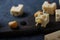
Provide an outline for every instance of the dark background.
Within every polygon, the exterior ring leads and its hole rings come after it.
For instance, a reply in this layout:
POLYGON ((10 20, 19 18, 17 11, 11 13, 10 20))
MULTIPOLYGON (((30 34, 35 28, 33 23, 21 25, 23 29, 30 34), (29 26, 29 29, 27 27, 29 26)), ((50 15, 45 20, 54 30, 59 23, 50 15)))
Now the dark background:
MULTIPOLYGON (((26 18, 34 14, 37 10, 41 10, 42 9, 42 5, 45 0, 0 0, 0 22, 1 24, 0 24, 3 28, 0 29, 0 33, 2 31, 3 32, 3 30, 5 31, 8 31, 12 29, 9 29, 9 27, 7 27, 7 24, 9 21, 12 21, 12 20, 18 20, 18 23, 20 21, 28 18, 26 18), (24 11, 26 13, 29 15, 27 17, 21 18, 20 19, 19 18, 17 18, 10 15, 10 8, 14 5, 17 6, 18 4, 23 4, 24 5, 24 11), (4 29, 2 30, 2 29, 4 29)), ((6 36, 5 38, 1 38, 0 40, 44 40, 44 34, 32 35, 31 36, 26 36, 26 35, 25 36, 19 36, 18 37, 16 36, 16 37, 9 37, 7 38, 6 36)), ((59 4, 58 0, 48 0, 49 2, 56 2, 58 6, 59 4)), ((59 8, 59 7, 58 8, 59 8)), ((8 35, 8 34, 7 34, 8 35)))

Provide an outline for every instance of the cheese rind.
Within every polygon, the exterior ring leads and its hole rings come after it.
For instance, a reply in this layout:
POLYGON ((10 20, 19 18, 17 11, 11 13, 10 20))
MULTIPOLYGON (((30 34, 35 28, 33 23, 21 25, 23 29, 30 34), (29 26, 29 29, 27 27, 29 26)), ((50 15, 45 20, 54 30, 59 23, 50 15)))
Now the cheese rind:
POLYGON ((60 30, 46 35, 44 36, 44 40, 60 40, 60 30))
POLYGON ((16 7, 17 6, 12 6, 12 8, 10 10, 10 14, 14 16, 20 16, 18 15, 22 16, 23 14, 23 6, 24 5, 20 4, 16 7))

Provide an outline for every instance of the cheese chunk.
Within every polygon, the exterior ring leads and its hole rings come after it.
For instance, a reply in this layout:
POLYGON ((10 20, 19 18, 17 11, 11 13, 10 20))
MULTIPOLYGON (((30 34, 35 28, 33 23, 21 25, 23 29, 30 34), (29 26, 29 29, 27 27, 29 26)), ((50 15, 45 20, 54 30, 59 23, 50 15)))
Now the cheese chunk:
POLYGON ((57 9, 55 14, 55 18, 56 22, 59 22, 60 20, 60 9, 57 9))
POLYGON ((11 11, 10 9, 10 14, 14 16, 20 16, 18 15, 22 16, 23 14, 23 6, 24 5, 20 4, 17 6, 12 6, 11 11))
POLYGON ((18 27, 18 23, 16 21, 12 21, 8 23, 9 27, 12 28, 17 28, 18 27))
POLYGON ((37 14, 37 17, 35 17, 36 26, 39 24, 41 24, 42 27, 46 27, 46 26, 49 22, 49 14, 44 13, 39 11, 38 11, 34 14, 37 14), (43 14, 40 14, 41 13, 43 14))
POLYGON ((34 17, 36 17, 44 14, 43 13, 43 12, 39 10, 40 11, 37 11, 34 15, 34 17))
POLYGON ((47 1, 45 1, 42 6, 43 13, 44 12, 45 12, 49 14, 53 15, 56 9, 56 3, 51 3, 51 4, 47 1))
POLYGON ((44 36, 44 40, 60 40, 60 30, 46 35, 44 36))
POLYGON ((35 22, 37 23, 41 23, 42 28, 43 27, 47 27, 46 26, 49 22, 49 14, 45 14, 41 15, 35 18, 35 22))

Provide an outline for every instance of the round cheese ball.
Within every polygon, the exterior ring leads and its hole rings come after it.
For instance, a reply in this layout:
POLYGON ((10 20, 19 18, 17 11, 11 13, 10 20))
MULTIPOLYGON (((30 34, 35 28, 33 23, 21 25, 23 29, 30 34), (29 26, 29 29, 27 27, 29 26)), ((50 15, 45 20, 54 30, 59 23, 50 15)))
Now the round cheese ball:
POLYGON ((12 21, 7 24, 11 27, 9 28, 17 28, 18 27, 18 23, 16 21, 12 21))

